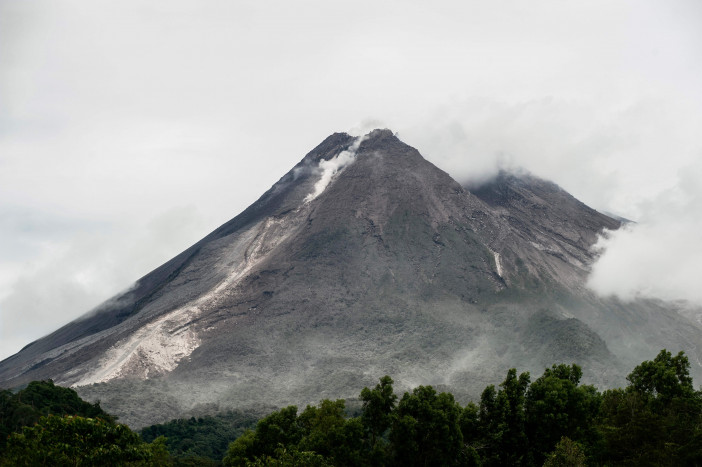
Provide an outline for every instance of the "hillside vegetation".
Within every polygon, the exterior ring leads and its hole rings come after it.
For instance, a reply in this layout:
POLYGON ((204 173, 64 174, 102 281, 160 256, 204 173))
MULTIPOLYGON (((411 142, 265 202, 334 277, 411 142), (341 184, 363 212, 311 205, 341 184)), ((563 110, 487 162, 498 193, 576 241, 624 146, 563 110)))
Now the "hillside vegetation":
POLYGON ((702 392, 694 389, 687 356, 662 350, 654 360, 642 362, 629 374, 627 387, 601 392, 593 386, 580 384, 581 370, 578 365, 555 364, 532 382, 530 375, 510 369, 501 385, 485 387, 479 402, 461 406, 450 393, 436 391, 432 386, 420 386, 400 397, 393 392, 393 379, 384 375, 374 388, 364 388, 359 395, 362 405, 359 416, 348 416, 344 400, 324 400, 299 412, 295 405, 280 409, 259 420, 253 429, 252 420, 235 412, 212 417, 176 421, 143 429, 141 438, 95 405, 80 400, 74 391, 45 382, 34 382, 16 394, 0 391, 0 427, 4 435, 0 465, 96 465, 355 466, 493 466, 512 465, 535 466, 600 466, 633 465, 669 466, 702 465, 702 392), (231 441, 222 460, 223 446, 231 441))

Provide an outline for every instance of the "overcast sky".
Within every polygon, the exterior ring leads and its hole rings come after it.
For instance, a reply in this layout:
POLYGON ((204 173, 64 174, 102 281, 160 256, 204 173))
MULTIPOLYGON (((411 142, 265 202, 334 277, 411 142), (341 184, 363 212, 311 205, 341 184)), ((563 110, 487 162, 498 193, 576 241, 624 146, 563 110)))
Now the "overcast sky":
POLYGON ((702 4, 699 0, 477 1, 298 1, 0 0, 0 359, 91 309, 243 210, 324 138, 333 132, 388 127, 459 181, 487 176, 499 166, 521 167, 554 181, 590 206, 639 221, 633 229, 615 233, 601 243, 603 253, 590 282, 598 292, 631 299, 641 295, 701 303, 702 213, 702 4))

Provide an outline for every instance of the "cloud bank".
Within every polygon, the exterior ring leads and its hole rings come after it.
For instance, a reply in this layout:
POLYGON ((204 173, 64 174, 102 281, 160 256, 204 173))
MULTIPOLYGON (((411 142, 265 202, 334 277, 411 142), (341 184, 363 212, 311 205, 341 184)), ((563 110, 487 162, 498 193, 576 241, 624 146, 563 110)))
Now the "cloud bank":
POLYGON ((594 266, 588 285, 599 294, 629 300, 640 297, 670 300, 687 300, 702 307, 702 289, 698 286, 702 261, 702 183, 702 142, 695 127, 702 123, 702 112, 684 102, 643 99, 628 103, 600 101, 583 101, 547 98, 516 103, 481 98, 440 109, 424 126, 413 126, 400 131, 429 159, 461 182, 479 182, 495 175, 499 169, 526 169, 539 176, 556 182, 580 200, 597 209, 623 216, 636 222, 624 229, 602 236, 597 246, 600 256, 594 266))
POLYGON ((687 167, 679 173, 679 183, 652 199, 644 209, 644 215, 640 222, 602 236, 596 247, 601 252, 601 256, 594 266, 588 285, 601 295, 613 295, 626 300, 632 300, 640 297, 670 300, 687 300, 702 307, 702 289, 699 285, 702 266, 702 217, 699 210, 702 205, 702 190, 699 183, 702 178, 702 161, 695 165, 687 167))
POLYGON ((632 232, 618 232, 602 242, 603 252, 590 284, 603 293, 630 296, 641 294, 696 299, 688 279, 702 260, 694 233, 699 230, 698 187, 685 179, 702 155, 699 132, 702 127, 702 4, 697 0, 666 2, 640 0, 571 2, 536 0, 529 2, 370 2, 341 3, 311 0, 301 5, 278 1, 263 3, 183 0, 159 1, 0 0, 0 305, 0 358, 16 352, 20 347, 87 311, 243 210, 327 135, 353 126, 357 135, 376 127, 389 128, 460 182, 491 175, 500 167, 521 167, 557 183, 587 204, 640 222, 632 232), (173 212, 182 212, 164 229, 148 226, 173 212), (340 33, 339 27, 361 11, 365 18, 340 33), (688 270, 671 283, 661 288, 673 271, 688 270), (183 213, 182 206, 195 206, 190 214, 183 213))

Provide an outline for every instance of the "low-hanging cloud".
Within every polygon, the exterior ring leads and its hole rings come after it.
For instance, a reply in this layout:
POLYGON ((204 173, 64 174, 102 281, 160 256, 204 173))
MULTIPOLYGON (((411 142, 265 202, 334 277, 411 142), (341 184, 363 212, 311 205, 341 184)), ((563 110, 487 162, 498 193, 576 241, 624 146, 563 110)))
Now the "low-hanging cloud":
POLYGON ((702 306, 702 289, 699 285, 700 269, 702 262, 702 219, 699 214, 702 201, 702 188, 698 185, 702 178, 702 162, 680 170, 678 184, 651 200, 642 208, 645 214, 639 223, 627 225, 620 230, 604 233, 595 247, 601 254, 594 266, 587 285, 602 295, 613 295, 625 300, 632 300, 640 297, 689 301, 702 306))
POLYGON ((695 123, 700 120, 700 112, 677 102, 645 98, 628 101, 612 102, 605 99, 571 99, 548 97, 511 101, 483 97, 467 99, 438 107, 423 119, 398 127, 400 137, 420 150, 422 154, 460 182, 474 184, 495 175, 501 169, 525 169, 539 176, 553 181, 590 206, 634 219, 640 218, 651 199, 675 184, 680 168, 693 163, 700 148, 695 123), (684 122, 679 119, 681 115, 689 116, 684 122))
POLYGON ((596 248, 600 255, 594 266, 588 285, 599 294, 629 300, 641 297, 690 301, 702 305, 702 291, 697 284, 702 260, 702 218, 699 207, 702 203, 702 162, 702 146, 694 126, 702 120, 699 112, 676 100, 664 101, 646 98, 616 103, 597 100, 565 100, 551 97, 512 103, 488 98, 477 98, 440 108, 427 119, 417 124, 400 127, 400 137, 417 147, 423 155, 464 184, 471 185, 494 176, 500 169, 524 169, 538 176, 554 181, 590 207, 637 221, 622 229, 602 236, 596 248))

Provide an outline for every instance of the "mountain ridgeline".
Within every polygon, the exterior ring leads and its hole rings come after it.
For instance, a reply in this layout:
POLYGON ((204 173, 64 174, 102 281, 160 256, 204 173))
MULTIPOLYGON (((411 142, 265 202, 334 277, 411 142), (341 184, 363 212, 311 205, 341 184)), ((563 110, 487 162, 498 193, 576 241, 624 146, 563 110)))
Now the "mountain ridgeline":
POLYGON ((502 173, 480 186, 462 186, 387 130, 375 130, 361 139, 340 132, 325 139, 245 211, 139 281, 132 289, 0 362, 0 387, 10 387, 45 378, 75 387, 84 398, 96 400, 130 426, 139 427, 192 413, 206 413, 230 408, 265 411, 272 407, 353 396, 353 388, 371 384, 378 374, 393 374, 399 389, 429 384, 452 392, 461 400, 475 399, 486 385, 498 383, 512 365, 537 373, 554 362, 577 363, 583 367, 583 380, 604 387, 622 386, 626 370, 661 348, 686 351, 692 363, 692 374, 699 378, 702 327, 665 302, 640 300, 630 303, 598 297, 584 286, 595 256, 592 247, 603 229, 618 229, 619 222, 584 205, 554 184, 529 175, 502 173))

